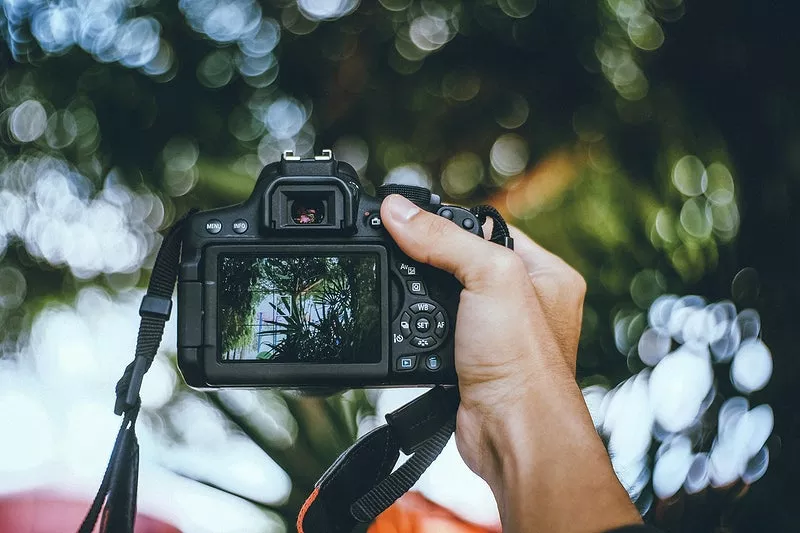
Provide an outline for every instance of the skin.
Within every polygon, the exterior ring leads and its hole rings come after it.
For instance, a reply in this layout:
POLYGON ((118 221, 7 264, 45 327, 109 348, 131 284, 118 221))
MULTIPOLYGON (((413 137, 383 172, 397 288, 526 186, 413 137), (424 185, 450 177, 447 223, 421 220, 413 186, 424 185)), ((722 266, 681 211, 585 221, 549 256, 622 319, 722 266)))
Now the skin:
POLYGON ((606 451, 594 427, 574 375, 586 285, 584 279, 567 264, 512 227, 515 248, 514 252, 467 232, 447 220, 420 209, 400 195, 390 195, 382 204, 381 215, 385 226, 399 246, 411 258, 452 273, 463 285, 456 325, 455 358, 461 401, 457 417, 456 444, 466 464, 489 484, 497 500, 504 532, 597 533, 642 521, 614 473, 606 451))

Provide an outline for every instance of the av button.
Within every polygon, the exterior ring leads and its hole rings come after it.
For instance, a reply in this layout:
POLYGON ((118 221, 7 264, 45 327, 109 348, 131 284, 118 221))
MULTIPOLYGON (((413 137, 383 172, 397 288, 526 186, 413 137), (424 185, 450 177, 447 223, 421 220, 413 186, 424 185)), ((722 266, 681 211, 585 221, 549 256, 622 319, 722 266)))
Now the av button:
POLYGON ((239 219, 233 222, 232 227, 233 231, 238 234, 241 234, 246 232, 249 226, 247 221, 243 219, 239 219))
POLYGON ((218 234, 222 229, 222 222, 217 219, 212 219, 207 221, 205 227, 207 232, 211 234, 218 234))
POLYGON ((418 337, 416 336, 411 339, 410 344, 415 347, 422 348, 428 348, 433 346, 437 343, 433 337, 418 337))
POLYGON ((402 372, 414 370, 416 364, 417 356, 411 355, 399 357, 396 362, 396 369, 398 372, 402 372))
POLYGON ((430 354, 425 360, 425 365, 428 370, 433 371, 438 371, 441 367, 441 360, 439 356, 434 354, 430 354))

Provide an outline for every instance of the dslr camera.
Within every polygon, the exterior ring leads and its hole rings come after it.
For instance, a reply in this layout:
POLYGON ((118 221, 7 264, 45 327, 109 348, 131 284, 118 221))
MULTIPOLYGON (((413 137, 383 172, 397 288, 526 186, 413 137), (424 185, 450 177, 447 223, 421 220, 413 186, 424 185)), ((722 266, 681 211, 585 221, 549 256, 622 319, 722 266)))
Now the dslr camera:
POLYGON ((349 164, 336 160, 328 149, 320 156, 304 159, 288 153, 262 170, 250 197, 240 205, 195 213, 186 221, 178 280, 178 364, 188 385, 198 388, 234 387, 335 388, 455 384, 454 351, 454 325, 461 286, 450 274, 410 259, 401 251, 384 228, 380 216, 381 200, 390 193, 401 193, 423 209, 452 221, 466 231, 483 236, 478 218, 467 209, 443 204, 426 188, 402 185, 379 186, 376 198, 362 192, 356 171, 349 164))

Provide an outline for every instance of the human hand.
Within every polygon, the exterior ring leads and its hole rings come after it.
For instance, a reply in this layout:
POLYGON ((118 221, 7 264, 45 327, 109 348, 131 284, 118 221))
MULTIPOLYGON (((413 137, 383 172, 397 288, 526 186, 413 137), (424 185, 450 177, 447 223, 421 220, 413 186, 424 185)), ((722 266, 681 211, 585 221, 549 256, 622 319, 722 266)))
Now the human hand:
MULTIPOLYGON (((519 504, 502 496, 512 486, 523 484, 528 480, 513 480, 515 476, 534 474, 545 480, 547 471, 566 480, 562 467, 578 466, 580 461, 601 461, 600 483, 616 485, 615 500, 619 500, 619 487, 574 378, 577 350, 586 285, 582 277, 562 260, 542 248, 516 229, 511 230, 515 241, 515 251, 501 247, 465 231, 447 220, 422 210, 404 198, 393 194, 384 200, 381 210, 384 225, 400 248, 413 259, 452 273, 463 285, 456 322, 455 362, 461 400, 457 418, 456 443, 465 463, 491 485, 501 507, 519 504)), ((561 499, 569 489, 562 487, 537 487, 537 491, 561 499)), ((549 531, 558 531, 557 524, 548 519, 549 531)), ((623 490, 623 504, 633 508, 623 490)))
POLYGON ((549 388, 555 383, 573 387, 578 337, 580 330, 585 283, 582 277, 561 259, 548 252, 514 228, 515 252, 497 245, 465 231, 443 218, 427 213, 400 196, 390 196, 384 201, 381 213, 386 227, 402 250, 414 259, 452 273, 463 285, 456 324, 455 361, 461 399, 458 421, 457 443, 464 460, 477 473, 485 478, 493 476, 491 460, 485 453, 491 448, 491 435, 482 435, 483 429, 491 429, 491 422, 506 418, 509 413, 527 407, 518 404, 528 398, 520 392, 538 386, 549 388))

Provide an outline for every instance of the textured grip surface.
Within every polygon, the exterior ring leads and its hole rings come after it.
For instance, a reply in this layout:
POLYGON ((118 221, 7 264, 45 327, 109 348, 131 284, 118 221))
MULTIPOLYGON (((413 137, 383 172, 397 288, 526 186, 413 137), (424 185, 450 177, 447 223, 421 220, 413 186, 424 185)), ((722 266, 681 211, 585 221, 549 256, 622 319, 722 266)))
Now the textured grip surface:
POLYGON ((424 187, 395 184, 388 184, 377 187, 376 192, 378 198, 383 199, 391 194, 400 194, 412 202, 418 205, 426 205, 430 203, 431 199, 431 191, 424 187))

